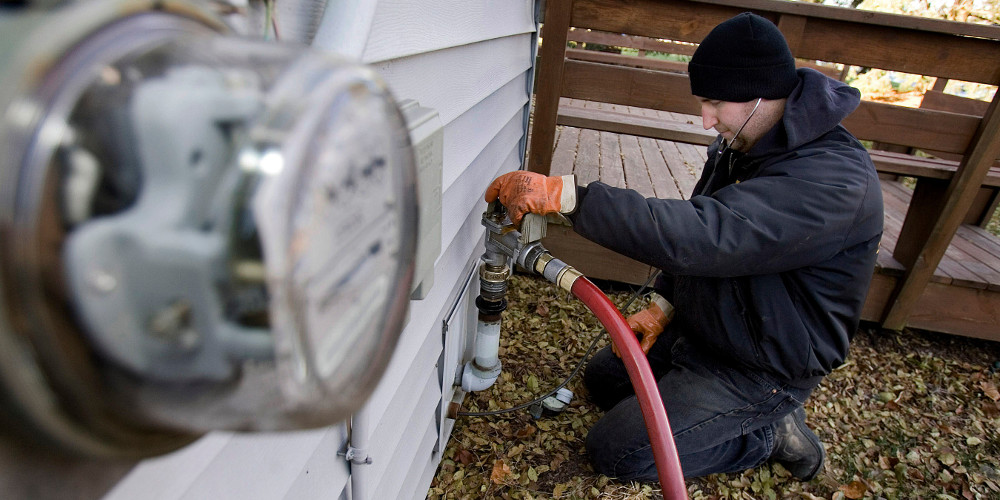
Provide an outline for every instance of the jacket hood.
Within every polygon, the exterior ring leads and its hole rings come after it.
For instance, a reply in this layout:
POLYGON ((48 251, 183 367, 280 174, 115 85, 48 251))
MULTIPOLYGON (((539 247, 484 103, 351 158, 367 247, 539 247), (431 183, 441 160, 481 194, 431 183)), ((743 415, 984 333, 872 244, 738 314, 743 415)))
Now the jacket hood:
POLYGON ((791 150, 816 139, 834 128, 857 108, 860 102, 860 91, 842 82, 830 78, 815 70, 808 68, 801 68, 797 70, 799 82, 788 97, 781 123, 768 132, 749 152, 750 156, 764 156, 777 150, 791 150))

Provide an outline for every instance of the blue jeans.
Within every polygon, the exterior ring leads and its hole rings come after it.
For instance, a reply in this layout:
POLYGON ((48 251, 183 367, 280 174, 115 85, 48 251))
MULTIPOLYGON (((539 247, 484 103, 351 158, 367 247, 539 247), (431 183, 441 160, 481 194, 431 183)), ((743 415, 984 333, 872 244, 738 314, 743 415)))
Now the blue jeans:
MULTIPOLYGON (((668 337, 669 328, 652 347, 647 357, 658 383, 659 392, 663 400, 685 477, 697 477, 715 473, 735 472, 757 467, 769 459, 774 443, 773 423, 803 404, 812 390, 792 387, 767 375, 700 352, 682 337, 676 341, 668 337)), ((658 477, 650 442, 638 402, 623 363, 607 346, 597 353, 587 365, 584 379, 591 400, 607 412, 588 433, 586 444, 589 457, 597 472, 626 481, 657 481, 658 477)))

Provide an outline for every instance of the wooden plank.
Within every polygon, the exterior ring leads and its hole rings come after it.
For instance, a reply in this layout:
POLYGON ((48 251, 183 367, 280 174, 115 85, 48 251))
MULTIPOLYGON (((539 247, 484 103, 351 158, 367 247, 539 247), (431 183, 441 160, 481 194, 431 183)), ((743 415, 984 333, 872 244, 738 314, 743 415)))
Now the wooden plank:
POLYGON ((989 106, 990 102, 953 95, 932 89, 925 92, 920 104, 920 108, 952 112, 980 117, 984 115, 989 106))
POLYGON ((794 55, 798 57, 876 68, 914 74, 951 78, 982 83, 995 83, 1000 81, 1000 42, 889 26, 874 26, 852 22, 810 18, 805 28, 799 49, 794 55), (851 40, 851 44, 844 44, 842 40, 851 40), (978 64, 967 64, 971 60, 976 60, 978 64))
POLYGON ((691 56, 698 46, 690 42, 686 43, 641 36, 573 28, 568 34, 568 40, 587 43, 594 43, 611 46, 635 48, 641 50, 691 56))
POLYGON ((707 158, 707 147, 684 143, 677 143, 676 146, 687 166, 692 179, 696 182, 700 177, 705 165, 707 158))
MULTIPOLYGON (((990 290, 984 290, 954 286, 931 282, 921 295, 917 313, 909 318, 908 323, 911 327, 992 340, 1000 340, 998 311, 1000 313, 1000 293, 990 290)), ((862 320, 880 322, 884 316, 884 312, 896 286, 897 278, 878 270, 873 277, 862 313, 862 320)))
POLYGON ((953 278, 953 285, 979 289, 987 289, 989 285, 989 278, 990 268, 972 257, 957 246, 950 244, 938 267, 947 271, 953 278))
POLYGON ((980 247, 988 254, 1000 259, 1000 239, 990 233, 984 229, 979 227, 966 225, 959 228, 963 233, 963 237, 970 242, 980 247))
POLYGON ((807 21, 796 57, 994 84, 1000 80, 1000 27, 855 10, 804 3, 769 0, 633 0, 623 9, 619 0, 577 0, 571 22, 572 26, 698 43, 717 24, 749 9, 777 23, 779 15, 790 14, 806 17, 807 21), (841 43, 846 39, 852 40, 850 44, 841 43), (974 59, 978 64, 967 64, 974 59))
POLYGON ((776 24, 778 28, 782 33, 792 53, 797 54, 803 38, 806 26, 808 21, 806 17, 800 15, 786 14, 782 14, 778 16, 778 20, 776 24))
POLYGON ((616 33, 629 33, 649 37, 698 42, 717 24, 742 12, 751 11, 768 18, 777 24, 777 15, 791 14, 820 19, 837 20, 865 25, 889 27, 954 35, 961 35, 996 40, 1000 39, 1000 28, 993 26, 827 6, 812 3, 763 0, 629 0, 626 14, 613 11, 621 8, 622 2, 613 0, 576 0, 572 25, 616 33), (675 32, 685 33, 687 38, 671 36, 675 32))
POLYGON ((556 148, 554 152, 550 171, 550 175, 559 176, 572 174, 573 172, 580 132, 580 129, 573 127, 561 127, 556 148))
POLYGON ((970 224, 977 225, 984 228, 988 226, 998 206, 1000 206, 1000 188, 982 187, 977 192, 969 211, 961 223, 966 224, 970 224))
POLYGON ((700 114, 700 107, 690 92, 690 85, 686 75, 639 68, 630 68, 614 65, 583 61, 567 60, 565 64, 565 77, 562 88, 562 95, 575 98, 648 108, 675 111, 691 114, 700 114))
MULTIPOLYGON (((959 247, 954 245, 954 238, 953 245, 948 248, 945 255, 941 260, 931 280, 933 282, 980 289, 988 288, 993 271, 989 266, 981 262, 959 247)), ((888 232, 899 233, 901 224, 900 217, 906 207, 894 207, 887 204, 886 211, 886 227, 888 232)), ((899 189, 907 189, 900 186, 899 189)))
POLYGON ((969 209, 978 190, 995 160, 1000 154, 1000 134, 995 134, 1000 126, 1000 93, 994 99, 972 141, 973 145, 949 185, 945 198, 926 243, 918 254, 913 257, 913 262, 903 262, 909 269, 905 278, 891 304, 883 326, 890 329, 900 330, 906 323, 906 319, 914 309, 921 293, 927 285, 938 263, 944 255, 951 240, 969 209))
POLYGON ((633 106, 629 106, 629 111, 630 115, 644 117, 655 118, 658 116, 657 111, 652 109, 633 106))
POLYGON ((775 14, 792 14, 821 19, 836 20, 874 26, 891 27, 936 33, 1000 40, 1000 28, 995 26, 929 18, 907 15, 829 6, 817 4, 769 0, 692 0, 696 3, 734 7, 742 11, 751 10, 755 12, 762 11, 775 14))
POLYGON ((902 276, 905 271, 905 267, 893 258, 892 254, 901 224, 908 202, 910 194, 906 193, 904 197, 893 189, 894 185, 899 185, 898 181, 883 181, 881 185, 884 209, 883 220, 883 234, 877 258, 877 270, 896 276, 902 276), (894 210, 899 215, 893 215, 894 210))
MULTIPOLYGON (((910 200, 912 199, 912 192, 897 182, 890 182, 884 191, 894 192, 895 196, 883 197, 884 211, 884 234, 890 234, 895 241, 892 252, 887 251, 899 265, 905 273, 906 267, 899 259, 896 253, 899 247, 899 237, 905 224, 903 219, 908 213, 913 204, 910 200)), ((945 284, 952 284, 953 277, 947 266, 938 266, 932 277, 932 281, 945 284)))
POLYGON ((922 292, 907 320, 907 325, 911 327, 995 341, 1000 340, 1000 293, 992 291, 942 285, 937 283, 930 283, 922 292))
MULTIPOLYGON (((583 61, 568 60, 565 64, 565 77, 561 94, 574 98, 662 110, 700 116, 700 106, 691 94, 687 75, 583 61)), ((857 138, 956 153, 965 153, 980 120, 976 117, 932 110, 909 108, 882 103, 865 101, 842 122, 857 138)))
POLYGON ((693 124, 683 123, 668 119, 655 118, 595 109, 561 106, 557 119, 559 125, 601 130, 623 134, 707 145, 711 143, 716 136, 714 132, 706 131, 701 127, 693 124))
POLYGON ((868 290, 866 299, 861 314, 862 321, 871 321, 878 322, 884 316, 883 312, 888 301, 896 285, 897 278, 881 273, 877 270, 873 276, 868 290))
POLYGON ((572 49, 567 49, 566 57, 570 59, 620 65, 627 66, 682 73, 687 71, 687 63, 683 62, 665 60, 649 57, 643 57, 602 52, 590 50, 572 49))
POLYGON ((968 147, 980 120, 974 117, 938 111, 917 109, 877 102, 862 101, 858 108, 841 123, 859 139, 951 152, 964 152, 968 147))
POLYGON ((620 142, 625 181, 628 188, 636 191, 646 198, 655 197, 656 195, 651 179, 650 172, 644 159, 638 137, 623 134, 620 138, 620 142))
POLYGON ((629 106, 620 105, 616 104, 611 105, 611 110, 615 112, 627 114, 629 113, 629 106))
POLYGON ((898 260, 909 268, 923 249, 936 223, 936 215, 947 200, 948 190, 948 181, 944 181, 928 179, 920 179, 915 186, 909 207, 906 214, 893 255, 898 260))
POLYGON ((991 254, 968 239, 968 229, 969 225, 961 225, 954 236, 951 247, 962 251, 970 260, 962 263, 967 267, 983 277, 987 284, 987 288, 994 291, 1000 291, 1000 254, 991 254))
POLYGON ((664 160, 670 173, 673 177, 681 194, 683 199, 689 199, 692 193, 697 180, 694 175, 692 168, 688 165, 678 147, 681 144, 659 140, 656 142, 659 146, 664 160))
POLYGON ((638 140, 641 150, 642 157, 647 169, 650 180, 656 197, 663 199, 684 199, 665 162, 663 155, 657 142, 651 138, 643 137, 638 140))
POLYGON ((555 256, 575 268, 589 278, 604 279, 633 284, 643 284, 653 271, 652 267, 619 254, 590 241, 577 234, 570 227, 550 225, 547 230, 547 236, 542 239, 543 246, 555 256))
POLYGON ((533 130, 526 165, 527 170, 544 174, 549 172, 552 157, 558 107, 562 89, 565 53, 567 41, 567 32, 570 26, 570 13, 573 0, 548 0, 545 7, 545 22, 548 28, 548 33, 539 51, 540 62, 536 64, 537 72, 535 91, 535 106, 532 126, 533 130))
POLYGON ((599 131, 588 129, 583 129, 580 133, 577 151, 576 160, 574 163, 574 174, 576 174, 578 184, 585 186, 591 182, 600 180, 600 154, 599 131))
POLYGON ((619 142, 617 134, 601 131, 599 133, 600 141, 600 168, 599 179, 600 181, 613 187, 625 188, 625 179, 619 142))
MULTIPOLYGON (((909 154, 873 150, 869 153, 877 169, 881 172, 891 173, 906 176, 934 179, 951 179, 958 168, 960 162, 938 158, 917 157, 909 154)), ((1000 186, 1000 167, 994 166, 988 172, 982 185, 996 187, 1000 186)))

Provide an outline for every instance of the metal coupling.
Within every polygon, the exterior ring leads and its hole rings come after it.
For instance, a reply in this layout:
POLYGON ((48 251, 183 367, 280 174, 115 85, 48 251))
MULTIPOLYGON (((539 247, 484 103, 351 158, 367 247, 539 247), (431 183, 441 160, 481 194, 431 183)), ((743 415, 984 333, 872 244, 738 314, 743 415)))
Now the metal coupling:
POLYGON ((567 291, 572 291, 572 287, 576 280, 583 276, 581 273, 571 266, 560 260, 553 257, 547 251, 538 257, 534 269, 552 283, 567 291))
POLYGON ((523 246, 520 250, 516 258, 516 263, 523 268, 532 271, 536 271, 536 263, 541 256, 547 254, 546 249, 542 246, 540 242, 536 241, 523 246))
POLYGON ((510 267, 506 265, 498 266, 483 262, 480 268, 480 295, 484 300, 497 302, 504 301, 507 291, 507 281, 510 276, 510 267))
POLYGON ((510 271, 509 266, 494 266, 484 262, 480 267, 480 279, 483 281, 495 283, 500 282, 506 282, 510 275, 510 271))

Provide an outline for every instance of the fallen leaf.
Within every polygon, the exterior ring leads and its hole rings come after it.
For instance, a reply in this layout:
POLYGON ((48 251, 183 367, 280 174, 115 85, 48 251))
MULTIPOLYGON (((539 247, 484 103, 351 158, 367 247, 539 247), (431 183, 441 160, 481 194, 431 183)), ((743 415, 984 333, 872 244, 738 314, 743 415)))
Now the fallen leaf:
POLYGON ((970 490, 968 482, 963 481, 962 486, 962 496, 967 500, 974 500, 974 493, 970 490))
POLYGON ((983 381, 979 383, 984 394, 994 401, 1000 401, 1000 393, 994 383, 990 381, 983 381))
POLYGON ((549 308, 547 304, 543 303, 539 303, 535 311, 539 316, 546 317, 549 315, 549 308))
POLYGON ((468 465, 475 461, 475 455, 468 450, 462 448, 456 455, 456 459, 464 465, 468 465))
POLYGON ((520 439, 526 439, 532 436, 537 432, 537 428, 530 424, 529 424, 515 432, 515 436, 520 439))
POLYGON ((563 483, 559 483, 553 488, 553 492, 552 495, 554 498, 558 498, 562 496, 566 489, 566 485, 563 483))
POLYGON ((867 491, 867 486, 863 482, 855 480, 846 485, 842 485, 840 489, 848 499, 855 500, 862 499, 867 491))
POLYGON ((511 474, 511 468, 502 460, 496 460, 491 473, 490 480, 495 484, 502 484, 511 474))

